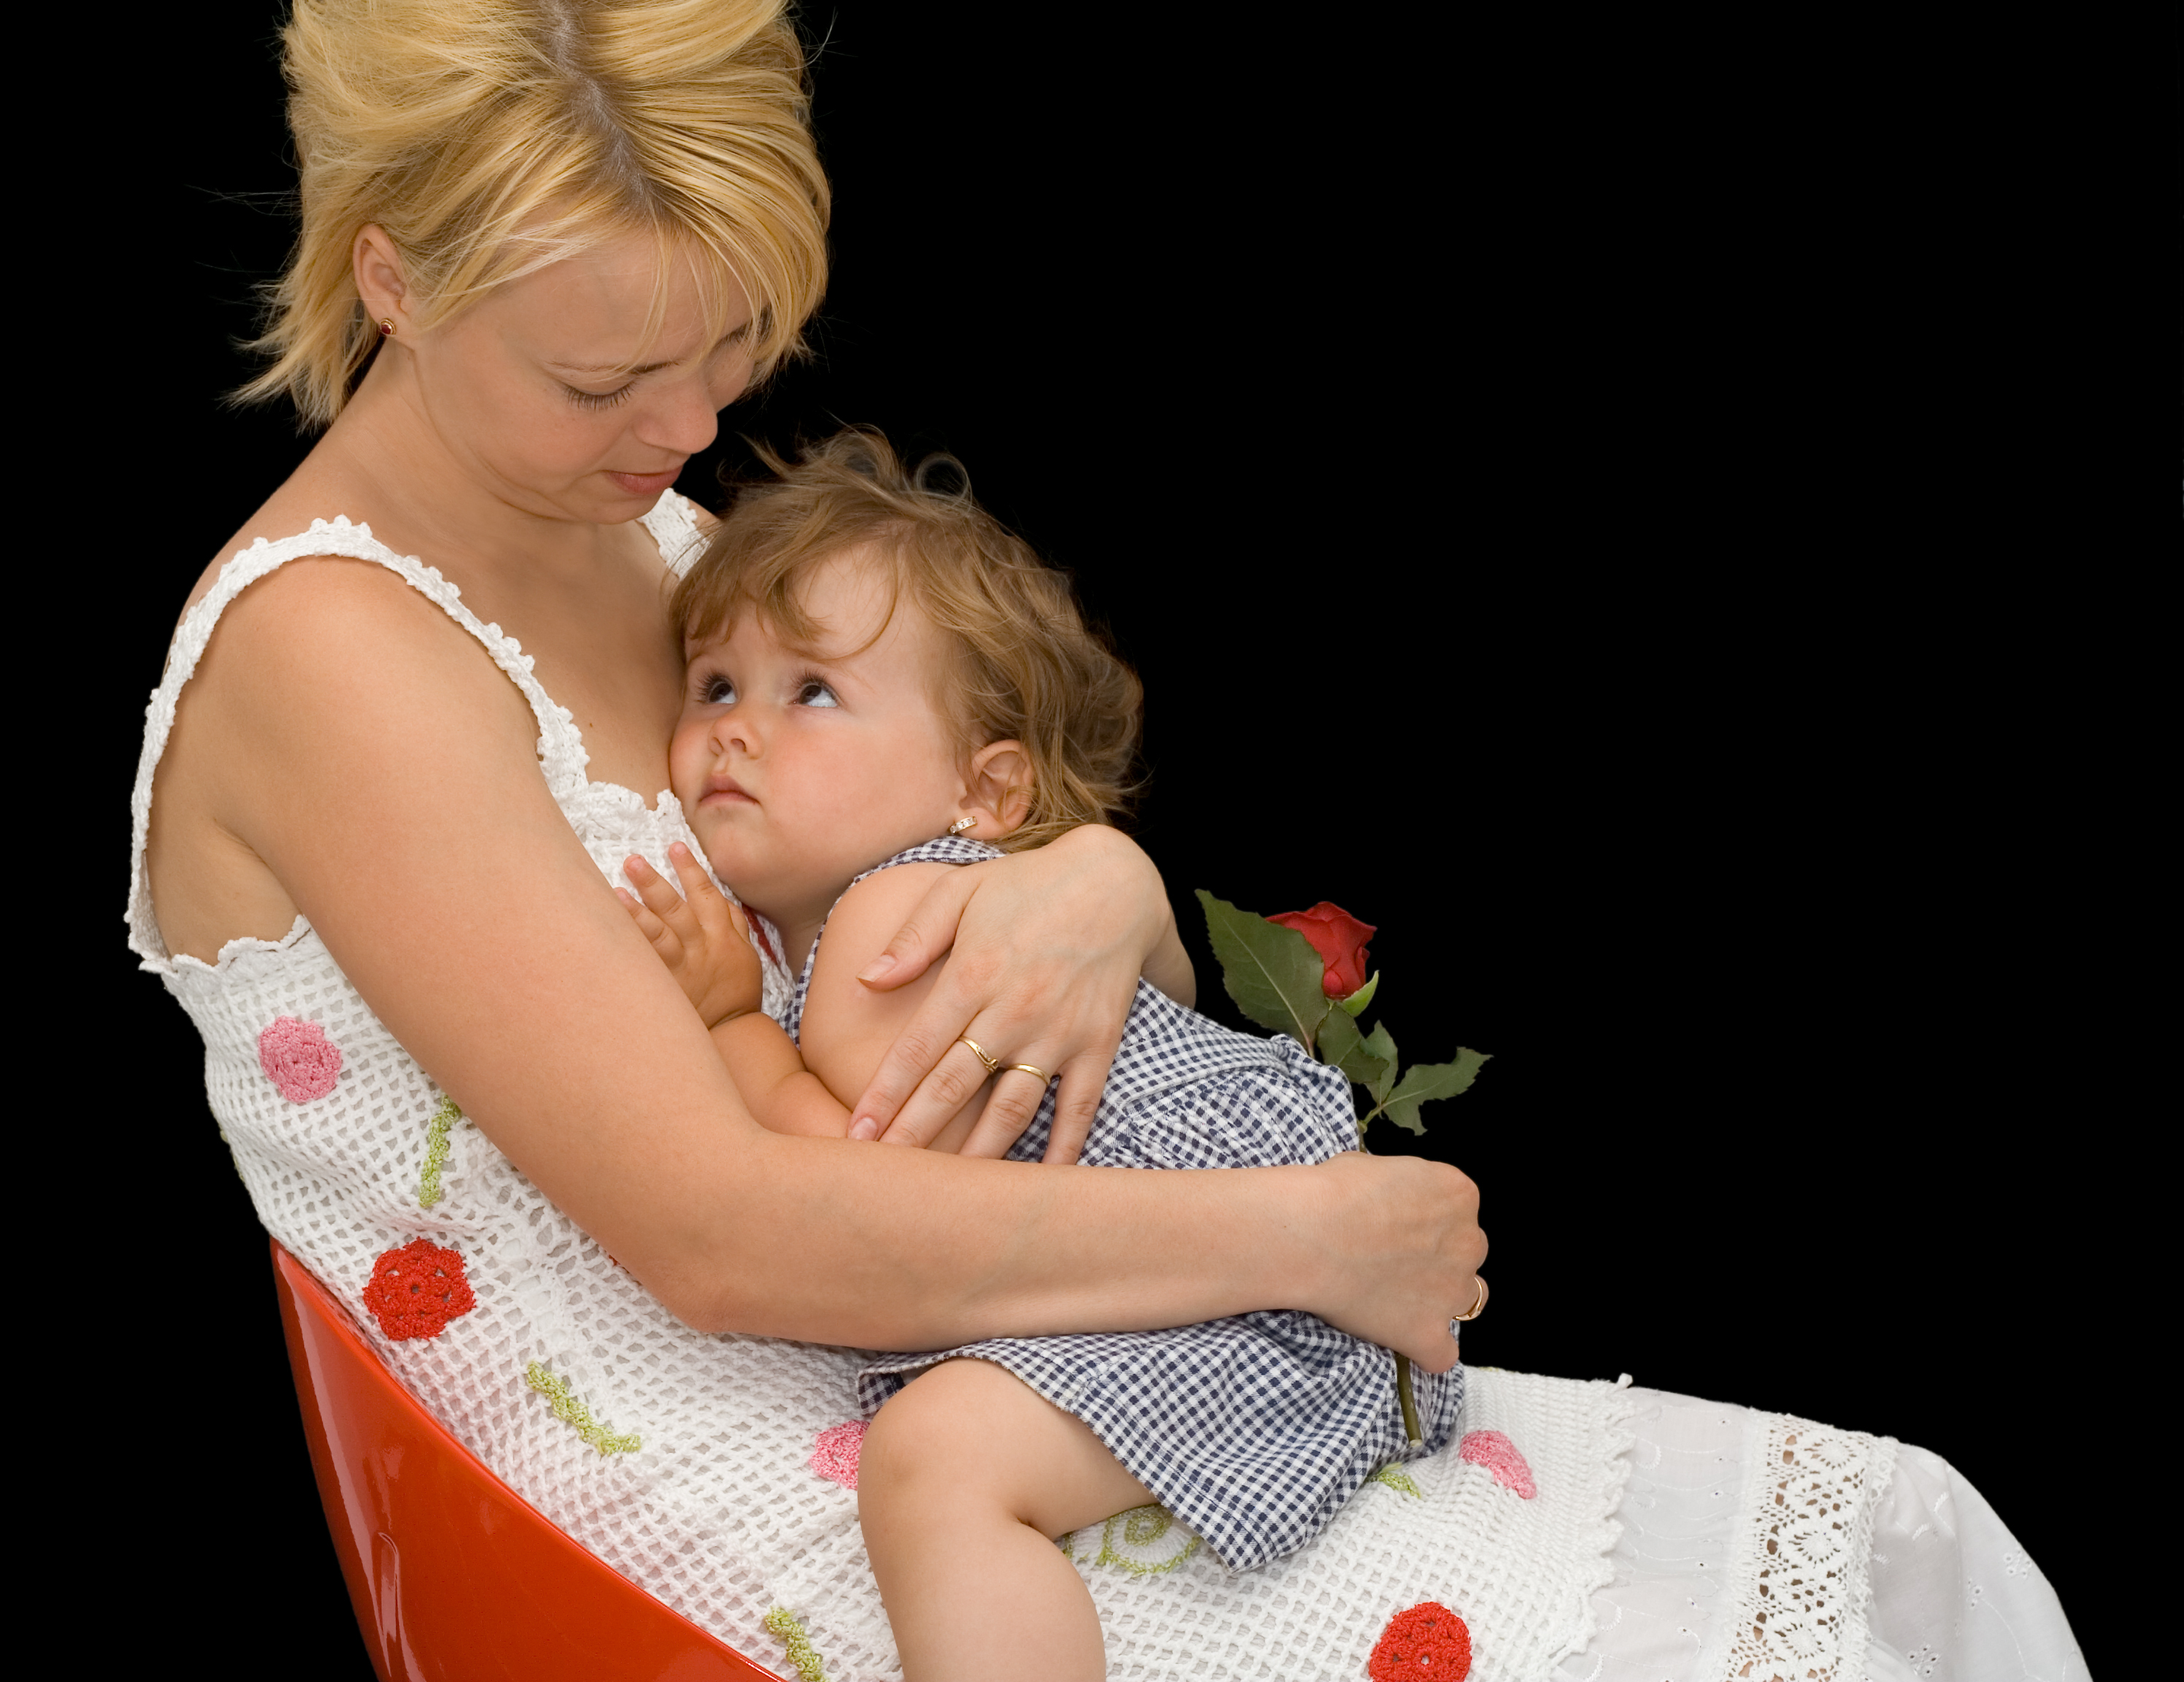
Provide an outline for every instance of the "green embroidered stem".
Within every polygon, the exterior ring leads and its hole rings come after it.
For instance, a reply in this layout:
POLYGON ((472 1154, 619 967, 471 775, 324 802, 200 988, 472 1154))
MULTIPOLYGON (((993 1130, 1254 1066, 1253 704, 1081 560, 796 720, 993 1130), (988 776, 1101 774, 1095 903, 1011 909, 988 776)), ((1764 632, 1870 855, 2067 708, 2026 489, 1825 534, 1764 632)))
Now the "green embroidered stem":
POLYGON ((641 1448, 641 1440, 636 1434, 616 1435, 594 1421, 588 1407, 574 1395, 566 1380, 547 1371, 542 1363, 533 1361, 526 1367, 526 1378, 532 1388, 549 1397, 555 1417, 572 1425, 581 1438, 601 1454, 635 1452, 641 1448))
POLYGON ((1407 1356, 1399 1354, 1396 1356, 1399 1400, 1410 1446, 1414 1449, 1424 1445, 1413 1395, 1410 1365, 1407 1356))
POLYGON ((802 1682, 826 1682, 821 1658, 812 1644, 800 1618, 785 1608, 777 1607, 770 1611, 763 1621, 763 1628, 784 1642, 788 1661, 794 1666, 802 1682))
POLYGON ((1189 1534, 1182 1549, 1164 1559, 1146 1560, 1118 1551, 1116 1546, 1119 1525, 1121 1543, 1131 1548, 1149 1549, 1166 1537, 1175 1524, 1173 1516, 1157 1504, 1133 1509, 1110 1518, 1104 1526, 1097 1564, 1121 1568, 1139 1576, 1167 1573, 1178 1568, 1198 1551, 1203 1541, 1195 1534, 1189 1534))
POLYGON ((1423 1493, 1413 1479, 1396 1465, 1391 1462, 1381 1466, 1372 1473, 1368 1481, 1376 1481, 1416 1498, 1423 1499, 1423 1493))
POLYGON ((440 1177, 450 1151, 449 1137, 453 1124, 462 1118, 462 1112, 451 1099, 443 1095, 428 1123, 427 1148, 417 1197, 421 1207, 430 1208, 442 1200, 443 1194, 440 1177))

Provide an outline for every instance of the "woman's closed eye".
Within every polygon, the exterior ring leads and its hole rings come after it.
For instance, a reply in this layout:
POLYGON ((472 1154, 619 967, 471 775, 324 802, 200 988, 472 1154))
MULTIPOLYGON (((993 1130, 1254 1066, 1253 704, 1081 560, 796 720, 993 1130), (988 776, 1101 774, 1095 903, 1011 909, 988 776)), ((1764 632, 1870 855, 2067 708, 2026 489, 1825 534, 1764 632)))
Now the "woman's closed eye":
POLYGON ((625 401, 633 388, 634 381, 612 392, 604 393, 588 393, 565 384, 564 388, 570 398, 580 407, 590 409, 602 409, 616 406, 625 401))

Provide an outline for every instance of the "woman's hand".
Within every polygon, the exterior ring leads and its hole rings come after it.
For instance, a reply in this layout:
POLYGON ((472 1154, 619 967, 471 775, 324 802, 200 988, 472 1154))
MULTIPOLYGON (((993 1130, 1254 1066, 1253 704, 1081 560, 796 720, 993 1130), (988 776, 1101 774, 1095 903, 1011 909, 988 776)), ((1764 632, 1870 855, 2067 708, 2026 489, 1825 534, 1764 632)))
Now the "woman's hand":
MULTIPOLYGON (((1136 844, 1111 828, 1087 825, 1040 849, 944 872, 882 954, 858 976, 865 986, 889 989, 916 978, 942 955, 953 953, 931 994, 887 1055, 854 1111, 850 1137, 924 1146, 989 1078, 989 1069, 962 1039, 974 1040, 1004 1067, 1026 1063, 1062 1079, 1046 1161, 1073 1163, 1089 1132, 1142 972, 1153 958, 1173 959, 1173 918, 1159 875, 1136 844)), ((1042 1100, 1045 1085, 1034 1075, 1011 1071, 1000 1078, 961 1154, 1000 1157, 1017 1141, 1042 1100)))
POLYGON ((670 860, 684 888, 681 895, 637 855, 626 860, 623 870, 638 893, 616 888, 616 895, 710 1029, 722 1022, 760 1010, 763 988, 761 967, 744 914, 715 888, 707 873, 682 842, 669 846, 670 860))
POLYGON ((1321 1286, 1307 1306, 1330 1323, 1361 1339, 1407 1356, 1426 1371, 1446 1372, 1458 1361, 1458 1347, 1450 1322, 1476 1306, 1479 1271, 1487 1254, 1487 1240, 1478 1223, 1479 1194, 1476 1185, 1454 1167, 1416 1158, 1348 1153, 1308 1169, 1326 1202, 1313 1209, 1300 1230, 1318 1230, 1327 1260, 1321 1286))

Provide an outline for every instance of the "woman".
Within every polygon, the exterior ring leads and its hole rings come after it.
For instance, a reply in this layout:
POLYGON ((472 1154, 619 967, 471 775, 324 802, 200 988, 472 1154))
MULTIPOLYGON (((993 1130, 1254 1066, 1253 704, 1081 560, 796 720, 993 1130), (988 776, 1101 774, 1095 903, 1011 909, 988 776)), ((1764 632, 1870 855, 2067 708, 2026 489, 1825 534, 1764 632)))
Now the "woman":
MULTIPOLYGON (((658 626, 660 556, 688 534, 677 508, 653 503, 753 374, 784 354, 818 289, 824 190, 801 125, 794 43, 763 7, 687 23, 621 13, 616 39, 572 14, 523 29, 501 7, 417 14, 300 9, 292 36, 307 222, 266 381, 333 426, 303 469, 245 526, 194 591, 140 789, 147 867, 135 900, 138 942, 214 1041, 214 1096, 268 1226, 354 1301, 386 1239, 417 1228, 534 1251, 475 1289, 505 1360, 488 1382, 443 1370, 444 1334, 383 1345, 404 1378, 538 1504, 627 1572, 756 1651, 752 1609, 660 1569, 600 1514, 594 1468, 542 1398, 586 1363, 604 1434, 636 1434, 601 1395, 659 1419, 658 1396, 561 1328, 552 1283, 574 1255, 590 1281, 584 1311, 621 1315, 648 1347, 690 1351, 687 1326, 906 1349, 991 1333, 1156 1325, 1274 1303, 1306 1306, 1439 1367, 1454 1358, 1446 1317, 1471 1303, 1482 1251, 1468 1184, 1424 1165, 1353 1161, 1319 1176, 1117 1185, 844 1145, 823 1161, 754 1134, 605 893, 600 866, 671 839, 674 819, 629 792, 657 789, 676 660, 658 626), (315 1139, 299 1117, 344 1099, 343 1074, 398 1119, 315 1139), (384 1151, 405 1172, 352 1173, 327 1223, 321 1189, 343 1155, 384 1151), (451 1163, 429 1204, 417 1166, 446 1095, 463 1116, 440 1124, 451 1163), (482 1184, 521 1209, 515 1228, 460 1201, 482 1184), (242 566, 218 595, 225 556, 265 536, 280 553, 242 566), (508 42, 527 53, 530 104, 509 90, 508 42), (310 528, 338 515, 370 522, 374 537, 310 528), (495 178, 474 160, 532 147, 495 178), (1147 1241, 1118 1247, 1102 1236, 1118 1221, 1147 1241)), ((1085 848, 1013 863, 922 914, 898 945, 900 981, 955 941, 940 994, 860 1110, 913 1142, 978 1068, 959 1034, 1063 1074, 1065 1105, 1085 1113, 1136 970, 1187 989, 1156 881, 1126 844, 1096 835, 1085 848)), ((614 1490, 640 1507, 669 1477, 614 1490)))

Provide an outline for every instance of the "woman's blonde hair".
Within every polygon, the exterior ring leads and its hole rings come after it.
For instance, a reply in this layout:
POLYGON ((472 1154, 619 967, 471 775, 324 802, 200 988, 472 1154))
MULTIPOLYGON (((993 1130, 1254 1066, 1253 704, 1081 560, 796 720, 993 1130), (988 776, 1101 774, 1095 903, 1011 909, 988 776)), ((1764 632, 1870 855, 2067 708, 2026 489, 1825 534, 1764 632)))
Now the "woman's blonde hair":
POLYGON ((829 193, 809 128, 804 55, 782 0, 296 0, 284 36, 290 118, 299 162, 302 234, 286 274, 268 291, 269 327, 252 348, 275 360, 237 394, 244 401, 289 394, 305 424, 326 424, 339 411, 377 336, 357 296, 351 252, 359 229, 377 223, 397 247, 426 326, 444 320, 495 287, 625 234, 650 234, 663 259, 646 337, 660 328, 669 261, 692 262, 718 335, 733 298, 724 275, 740 281, 754 312, 749 346, 760 376, 800 347, 800 330, 824 289, 829 193))
POLYGON ((729 633, 744 612, 757 611, 788 641, 813 642, 820 631, 803 604, 810 577, 830 559, 855 549, 894 569, 894 601, 906 590, 950 645, 952 656, 937 697, 965 758, 995 740, 1021 741, 1034 771, 1025 822, 994 844, 1011 852, 1037 847, 1080 825, 1113 823, 1134 799, 1143 693, 1136 675, 1086 622, 1067 575, 1050 566, 973 501, 961 465, 942 454, 908 471, 881 433, 854 427, 808 448, 793 465, 761 445, 754 447, 774 478, 744 486, 672 596, 671 617, 686 642, 707 643, 729 633))

